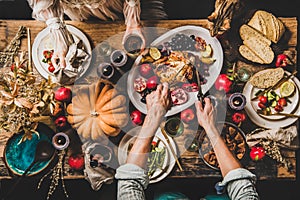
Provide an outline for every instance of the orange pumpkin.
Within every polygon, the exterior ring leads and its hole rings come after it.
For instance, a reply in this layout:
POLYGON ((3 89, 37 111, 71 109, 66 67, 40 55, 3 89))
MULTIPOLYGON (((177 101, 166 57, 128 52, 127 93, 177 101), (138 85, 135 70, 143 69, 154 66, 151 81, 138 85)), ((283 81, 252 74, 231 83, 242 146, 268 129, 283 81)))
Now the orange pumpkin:
POLYGON ((100 80, 98 82, 86 86, 82 86, 76 91, 76 95, 72 98, 72 102, 67 106, 68 120, 71 125, 75 128, 82 139, 90 139, 104 143, 108 142, 107 136, 117 136, 120 132, 122 127, 126 126, 128 122, 129 116, 127 111, 126 102, 126 97, 118 92, 111 83, 106 81, 100 80))

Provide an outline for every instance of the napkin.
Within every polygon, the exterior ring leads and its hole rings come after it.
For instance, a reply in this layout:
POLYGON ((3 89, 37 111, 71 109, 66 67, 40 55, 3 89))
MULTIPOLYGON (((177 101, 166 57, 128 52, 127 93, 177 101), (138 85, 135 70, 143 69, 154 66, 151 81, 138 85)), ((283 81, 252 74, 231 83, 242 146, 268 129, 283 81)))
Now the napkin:
POLYGON ((297 127, 294 125, 287 128, 270 129, 266 129, 268 130, 262 129, 258 130, 246 135, 246 139, 247 143, 250 148, 261 142, 263 140, 269 140, 277 142, 279 146, 290 148, 298 148, 299 146, 293 144, 297 135, 297 127))
POLYGON ((57 80, 60 84, 64 84, 69 85, 74 83, 78 76, 79 77, 84 72, 84 65, 85 61, 89 58, 90 55, 88 54, 84 48, 82 40, 81 40, 77 37, 73 35, 74 41, 69 47, 68 51, 65 58, 66 62, 66 67, 64 68, 59 65, 57 69, 53 72, 57 80))
POLYGON ((103 145, 101 144, 92 142, 88 141, 89 142, 85 142, 82 147, 85 155, 85 168, 84 170, 85 178, 90 184, 93 190, 98 191, 104 183, 108 184, 112 183, 114 178, 115 170, 111 168, 106 168, 96 167, 94 168, 90 166, 90 153, 91 153, 93 149, 97 147, 97 145, 103 145))

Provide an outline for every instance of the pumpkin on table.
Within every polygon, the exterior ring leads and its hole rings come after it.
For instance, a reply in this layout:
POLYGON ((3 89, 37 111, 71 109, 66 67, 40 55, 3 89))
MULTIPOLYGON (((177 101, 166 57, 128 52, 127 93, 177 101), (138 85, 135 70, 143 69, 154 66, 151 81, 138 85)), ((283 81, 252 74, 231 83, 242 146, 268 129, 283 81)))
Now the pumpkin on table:
POLYGON ((109 82, 103 80, 99 80, 99 81, 90 85, 82 86, 76 91, 76 95, 72 98, 72 102, 67 106, 68 120, 71 125, 76 129, 79 135, 83 139, 90 139, 104 143, 108 142, 108 136, 117 136, 120 132, 122 127, 126 126, 128 122, 129 117, 126 105, 126 97, 115 89, 113 85, 109 82))

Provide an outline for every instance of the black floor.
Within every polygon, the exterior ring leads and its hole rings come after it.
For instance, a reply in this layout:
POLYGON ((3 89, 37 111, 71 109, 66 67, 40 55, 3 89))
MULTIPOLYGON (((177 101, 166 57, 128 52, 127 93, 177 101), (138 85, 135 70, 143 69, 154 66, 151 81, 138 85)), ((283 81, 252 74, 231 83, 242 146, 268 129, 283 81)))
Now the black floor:
MULTIPOLYGON (((152 199, 157 194, 161 192, 174 191, 181 191, 193 200, 198 200, 205 195, 213 192, 213 186, 219 180, 187 179, 167 179, 152 185, 150 185, 146 192, 148 199, 152 199)), ((214 0, 166 0, 166 10, 170 19, 190 19, 205 18, 210 14, 213 9, 213 4, 214 0)), ((300 183, 298 179, 296 182, 286 181, 258 181, 257 188, 262 200, 300 200, 300 183)), ((67 199, 74 200, 98 200, 103 199, 108 200, 112 200, 116 199, 116 194, 117 188, 115 183, 108 185, 103 185, 100 191, 93 191, 87 181, 83 180, 66 180, 66 187, 70 197, 67 199)), ((297 0, 249 0, 248 8, 265 9, 279 16, 299 16, 299 8, 296 4, 297 0)), ((31 9, 29 8, 26 0, 0 0, 0 19, 31 19, 31 9)), ((45 182, 40 190, 37 190, 38 180, 24 180, 15 190, 13 194, 13 199, 19 199, 42 200, 46 198, 49 182, 45 182)), ((7 192, 13 184, 11 180, 1 180, 0 194, 7 192)), ((60 184, 51 199, 59 200, 66 199, 64 195, 60 184)))
MULTIPOLYGON (((153 197, 164 192, 180 192, 186 195, 192 200, 198 200, 208 194, 214 194, 213 186, 218 180, 180 179, 166 179, 161 182, 150 185, 146 191, 147 200, 153 199, 153 197)), ((109 185, 103 185, 99 191, 93 191, 87 181, 83 180, 66 180, 65 184, 70 198, 66 198, 63 192, 61 185, 58 186, 55 193, 50 198, 54 200, 63 200, 67 199, 72 200, 112 200, 116 199, 116 190, 117 192, 116 182, 109 185)), ((300 185, 289 181, 259 181, 257 184, 257 189, 261 199, 264 200, 300 200, 300 193, 299 189, 300 185)), ((23 199, 30 200, 42 200, 46 199, 47 194, 49 187, 49 182, 46 181, 38 191, 37 188, 38 180, 24 180, 14 191, 14 192, 10 199, 15 200, 23 199)), ((8 191, 12 185, 12 181, 1 181, 1 192, 2 194, 8 191)))

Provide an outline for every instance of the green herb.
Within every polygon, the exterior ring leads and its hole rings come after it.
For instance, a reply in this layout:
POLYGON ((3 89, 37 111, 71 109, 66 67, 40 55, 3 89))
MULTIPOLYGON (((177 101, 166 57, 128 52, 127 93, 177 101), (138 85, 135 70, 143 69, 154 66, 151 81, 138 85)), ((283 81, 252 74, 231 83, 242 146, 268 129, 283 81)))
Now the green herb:
POLYGON ((157 144, 154 146, 155 145, 151 145, 151 151, 149 155, 147 164, 148 168, 148 176, 151 177, 157 169, 161 169, 162 170, 166 154, 166 150, 165 147, 158 147, 158 141, 157 144))

